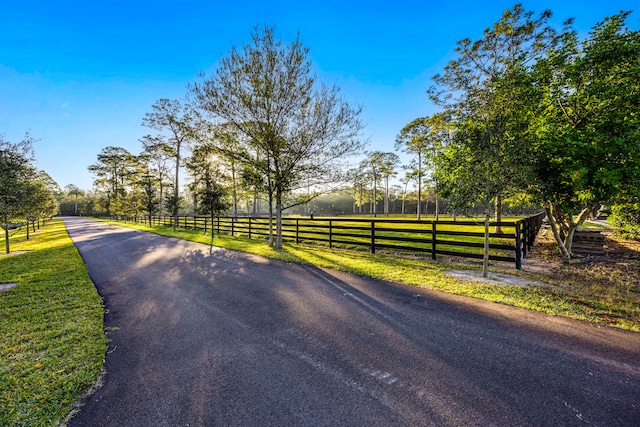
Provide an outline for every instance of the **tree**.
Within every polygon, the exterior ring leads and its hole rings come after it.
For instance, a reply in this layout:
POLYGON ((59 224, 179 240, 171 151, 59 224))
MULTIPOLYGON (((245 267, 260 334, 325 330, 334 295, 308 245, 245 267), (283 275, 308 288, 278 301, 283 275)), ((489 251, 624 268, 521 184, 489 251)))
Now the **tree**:
POLYGON ((366 189, 369 184, 370 176, 362 166, 351 169, 348 174, 351 185, 351 193, 354 200, 353 213, 356 213, 356 208, 358 213, 362 213, 362 206, 368 201, 366 189))
POLYGON ((10 254, 9 231, 10 227, 13 222, 20 217, 24 210, 23 204, 26 199, 27 187, 29 180, 33 173, 33 169, 30 163, 32 152, 32 140, 27 133, 21 143, 15 144, 5 140, 3 135, 0 135, 0 219, 5 232, 5 252, 10 254))
POLYGON ((69 184, 65 186, 66 193, 71 196, 75 196, 74 213, 76 216, 78 213, 78 196, 84 194, 84 192, 74 184, 69 184))
POLYGON ((441 113, 437 113, 430 117, 424 117, 413 120, 402 129, 396 139, 395 150, 402 150, 406 152, 415 154, 417 159, 417 164, 412 173, 417 179, 418 183, 418 203, 417 218, 420 219, 421 213, 420 209, 422 192, 423 177, 426 168, 432 169, 435 187, 435 219, 439 220, 439 201, 438 194, 439 190, 436 158, 449 143, 453 127, 447 114, 441 113))
POLYGON ((140 190, 140 198, 141 205, 147 216, 149 226, 152 226, 152 217, 158 214, 161 204, 162 199, 157 189, 158 187, 162 189, 161 179, 157 171, 153 167, 152 157, 146 150, 137 157, 137 170, 135 184, 140 190))
POLYGON ((55 195, 55 191, 59 189, 58 185, 45 171, 34 171, 33 175, 27 184, 24 203, 24 217, 27 221, 27 240, 29 240, 29 222, 35 233, 35 223, 41 219, 53 215, 58 212, 58 204, 55 195))
MULTIPOLYGON (((162 136, 153 137, 150 135, 146 135, 141 140, 144 150, 142 154, 149 168, 150 172, 155 173, 155 177, 154 181, 158 184, 158 196, 159 200, 164 200, 164 190, 167 185, 167 181, 170 177, 170 170, 169 165, 170 159, 175 157, 174 149, 170 144, 166 143, 162 136)), ((160 203, 160 210, 162 205, 160 203)))
POLYGON ((202 179, 202 187, 198 190, 197 195, 199 199, 199 212, 205 214, 209 215, 212 221, 210 246, 212 246, 214 238, 213 219, 220 216, 223 213, 229 208, 229 204, 226 202, 227 192, 225 188, 216 182, 212 169, 208 167, 204 169, 202 179))
POLYGON ((161 132, 167 132, 169 136, 165 139, 163 136, 157 137, 158 143, 165 148, 168 146, 172 148, 172 152, 175 163, 173 189, 174 193, 170 204, 172 208, 171 212, 174 219, 174 230, 177 225, 177 220, 179 201, 179 173, 181 165, 182 154, 182 150, 188 148, 196 137, 200 120, 197 113, 193 109, 177 100, 163 99, 158 100, 152 107, 152 112, 146 114, 142 121, 142 125, 161 132))
MULTIPOLYGON (((339 163, 348 156, 359 152, 363 145, 359 138, 362 125, 359 119, 360 108, 354 108, 341 98, 339 89, 335 86, 330 87, 318 82, 312 71, 307 48, 303 46, 298 37, 287 46, 275 39, 274 28, 254 29, 251 42, 240 49, 233 47, 229 55, 222 58, 214 75, 208 78, 203 75, 201 82, 191 86, 193 95, 202 109, 234 127, 243 137, 246 148, 243 160, 263 176, 273 195, 276 209, 276 248, 282 248, 282 211, 287 207, 282 203, 290 193, 309 184, 309 179, 314 179, 314 185, 323 185, 335 180, 336 171, 340 170, 339 163)), ((309 198, 299 198, 294 203, 305 203, 309 198)))
POLYGON ((640 31, 630 31, 625 24, 629 11, 608 18, 594 26, 589 36, 581 44, 575 32, 567 30, 563 35, 563 42, 536 65, 536 85, 545 91, 542 101, 542 113, 536 117, 535 127, 537 139, 533 148, 536 185, 532 189, 545 207, 554 236, 565 260, 572 258, 572 245, 574 232, 586 219, 597 202, 609 205, 636 199, 640 194, 640 131, 640 31))
POLYGON ((397 176, 397 168, 400 164, 400 159, 398 155, 394 153, 389 152, 385 152, 382 157, 381 162, 380 172, 381 176, 384 181, 385 190, 384 201, 384 214, 389 216, 389 201, 390 197, 389 186, 389 178, 397 176))
POLYGON ((125 210, 125 197, 127 193, 127 187, 129 183, 128 178, 135 173, 135 157, 124 148, 109 146, 102 149, 97 156, 97 162, 87 168, 95 177, 94 184, 97 188, 102 189, 106 195, 106 210, 108 214, 123 214, 125 210))
POLYGON ((434 76, 435 85, 429 89, 428 93, 433 101, 444 108, 456 124, 454 143, 447 150, 445 163, 452 165, 464 163, 459 175, 450 174, 445 170, 440 174, 448 197, 457 210, 466 210, 479 201, 481 205, 487 206, 490 201, 494 202, 496 221, 501 219, 502 199, 526 187, 530 177, 529 140, 528 132, 534 111, 530 108, 535 102, 536 88, 530 80, 530 71, 536 60, 542 57, 557 41, 557 33, 546 24, 551 16, 551 11, 544 11, 536 18, 517 4, 510 10, 506 10, 500 20, 490 28, 485 29, 483 38, 474 42, 468 39, 459 40, 456 50, 459 56, 446 66, 443 74, 434 76))
MULTIPOLYGON (((430 142, 427 138, 428 130, 428 126, 426 123, 426 118, 419 118, 414 120, 402 129, 396 139, 395 149, 410 153, 415 154, 417 159, 417 166, 411 174, 417 178, 417 193, 418 199, 416 216, 419 221, 421 218, 421 201, 423 170, 423 160, 425 152, 429 146, 430 142)), ((403 214, 404 212, 404 202, 403 204, 403 214)))
MULTIPOLYGON (((49 182, 45 178, 49 176, 39 172, 32 166, 33 156, 33 138, 27 133, 19 143, 12 143, 4 139, 4 135, 0 135, 0 224, 5 232, 5 253, 10 253, 9 231, 12 225, 19 221, 22 222, 26 219, 36 218, 42 213, 51 211, 55 202, 52 192, 47 186, 49 182)), ((27 224, 27 232, 30 225, 27 224)))
POLYGON ((370 211, 376 218, 377 214, 378 193, 377 186, 381 178, 381 172, 383 161, 384 153, 380 151, 375 151, 367 153, 367 158, 361 161, 360 168, 368 173, 368 181, 372 184, 370 201, 371 205, 370 211))

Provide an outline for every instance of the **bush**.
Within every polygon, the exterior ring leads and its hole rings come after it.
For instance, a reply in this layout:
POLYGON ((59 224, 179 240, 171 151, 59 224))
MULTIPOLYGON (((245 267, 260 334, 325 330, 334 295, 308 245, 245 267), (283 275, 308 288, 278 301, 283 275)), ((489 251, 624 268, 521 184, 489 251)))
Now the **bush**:
POLYGON ((637 239, 640 239, 640 201, 635 203, 628 203, 616 205, 611 208, 610 222, 619 228, 616 234, 626 237, 637 239))

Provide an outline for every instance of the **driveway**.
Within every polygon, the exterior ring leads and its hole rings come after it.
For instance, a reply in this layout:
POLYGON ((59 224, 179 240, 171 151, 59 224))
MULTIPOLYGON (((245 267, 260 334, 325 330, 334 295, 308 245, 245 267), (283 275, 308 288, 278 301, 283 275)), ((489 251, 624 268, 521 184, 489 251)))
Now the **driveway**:
POLYGON ((208 246, 78 218, 65 218, 69 233, 86 263, 92 279, 105 302, 105 327, 109 340, 103 386, 90 396, 69 426, 325 426, 348 425, 352 426, 585 425, 638 425, 640 418, 640 335, 462 297, 214 248, 210 255, 208 246))

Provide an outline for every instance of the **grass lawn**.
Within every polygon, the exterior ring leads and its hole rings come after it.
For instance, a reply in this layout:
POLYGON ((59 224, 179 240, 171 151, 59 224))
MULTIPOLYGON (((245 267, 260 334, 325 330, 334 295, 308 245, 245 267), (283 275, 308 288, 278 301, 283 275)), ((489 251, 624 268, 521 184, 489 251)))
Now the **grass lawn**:
MULTIPOLYGON (((640 332, 640 289, 630 286, 623 276, 617 278, 609 272, 594 275, 588 264, 572 266, 570 272, 551 269, 543 273, 521 272, 504 263, 494 263, 491 271, 516 275, 526 279, 544 282, 549 286, 536 287, 506 286, 462 282, 445 275, 446 270, 481 268, 478 263, 456 263, 430 260, 423 257, 402 257, 380 254, 372 255, 366 252, 324 248, 284 243, 284 250, 276 250, 268 246, 264 240, 252 240, 224 235, 216 236, 214 242, 215 246, 262 255, 266 257, 336 269, 364 276, 384 279, 456 294, 469 296, 494 302, 576 319, 585 320, 640 332)), ((204 235, 202 231, 183 229, 174 230, 168 226, 153 226, 119 222, 120 225, 206 244, 210 243, 210 235, 204 235)))
MULTIPOLYGON (((55 219, 26 239, 24 231, 12 231, 10 239, 13 256, 0 255, 0 283, 18 283, 14 288, 0 292, 0 426, 51 426, 63 421, 77 400, 81 398, 95 382, 103 364, 106 347, 106 339, 103 332, 103 310, 101 300, 88 275, 84 264, 60 219, 55 219)), ((0 248, 4 249, 4 236, 0 241, 0 248)))

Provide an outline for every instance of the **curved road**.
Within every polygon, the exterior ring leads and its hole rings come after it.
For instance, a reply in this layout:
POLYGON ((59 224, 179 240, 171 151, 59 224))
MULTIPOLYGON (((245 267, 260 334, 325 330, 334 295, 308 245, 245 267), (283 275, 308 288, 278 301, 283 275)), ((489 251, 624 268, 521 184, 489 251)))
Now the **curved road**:
POLYGON ((208 246, 77 218, 66 218, 66 225, 106 306, 105 325, 109 340, 104 385, 88 398, 69 426, 212 426, 216 425, 279 426, 367 426, 570 425, 607 426, 640 424, 640 335, 466 298, 374 280, 310 266, 297 265, 215 248, 210 255, 208 246))

